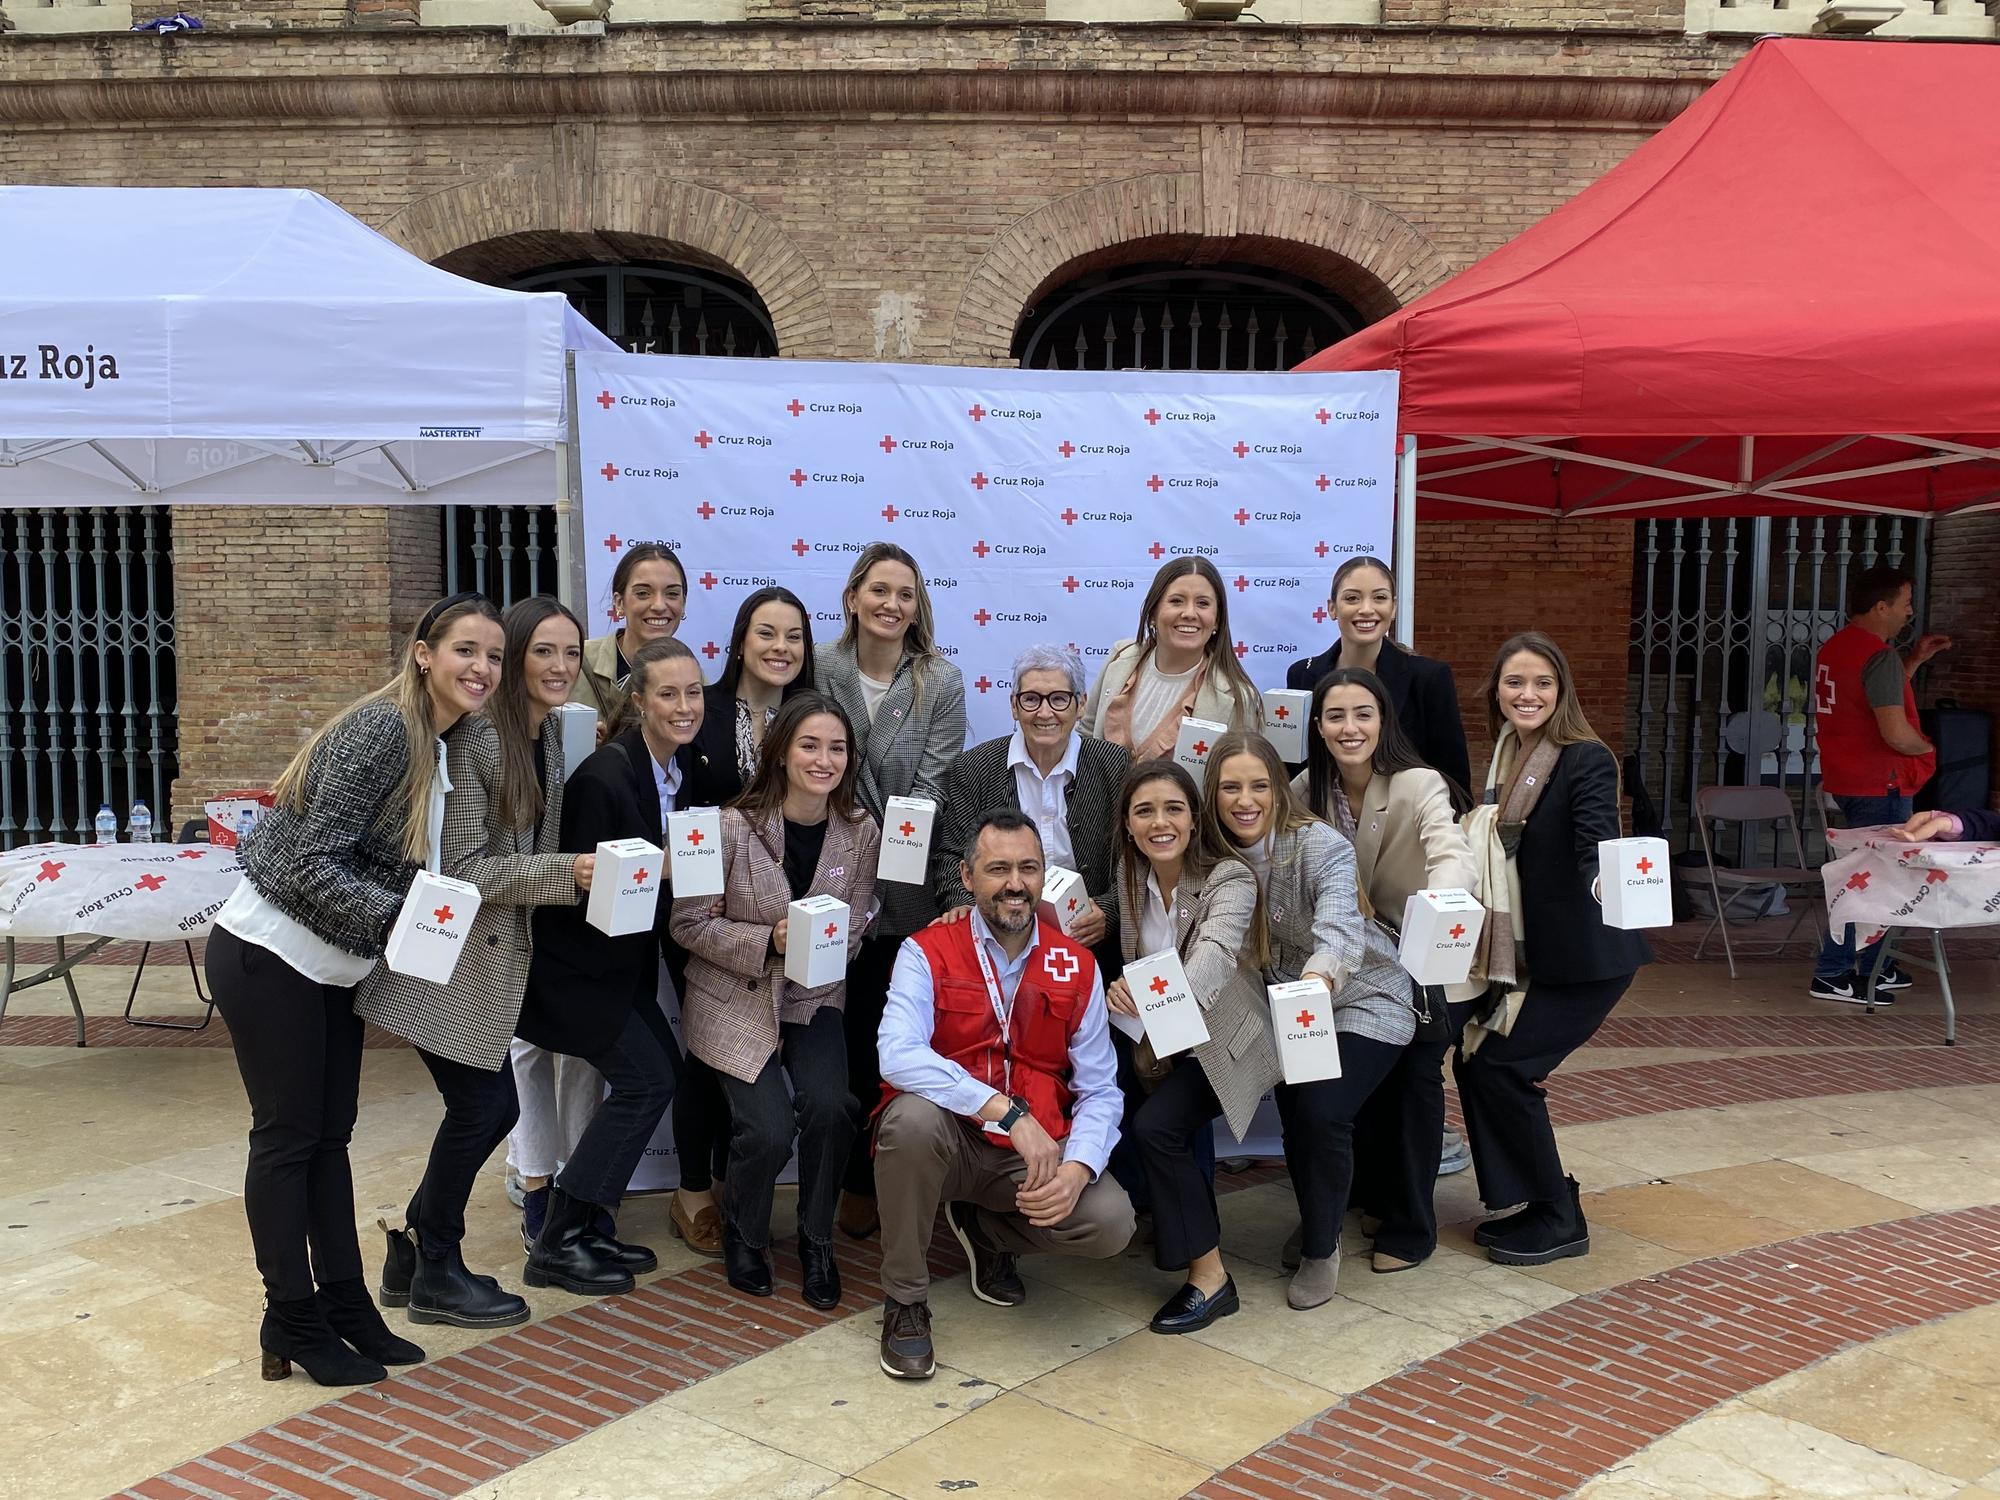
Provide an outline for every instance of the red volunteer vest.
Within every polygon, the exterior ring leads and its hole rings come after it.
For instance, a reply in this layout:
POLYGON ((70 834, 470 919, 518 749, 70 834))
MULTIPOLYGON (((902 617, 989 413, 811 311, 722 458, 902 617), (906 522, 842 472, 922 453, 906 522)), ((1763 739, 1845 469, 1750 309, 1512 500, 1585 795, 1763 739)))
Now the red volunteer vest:
MULTIPOLYGON (((1818 653, 1815 676, 1815 715, 1822 784, 1829 793, 1846 796, 1914 795, 1935 771, 1935 753, 1907 757, 1884 743, 1861 676, 1870 659, 1886 648, 1884 641, 1861 626, 1852 623, 1832 636, 1818 653)), ((1914 694, 1906 677, 1903 687, 1904 712, 1913 729, 1920 725, 1914 694)))
MULTIPOLYGON (((972 923, 969 919, 951 924, 933 924, 912 936, 927 957, 933 981, 934 1024, 932 1048, 999 1093, 1018 1095, 1053 1140, 1068 1135, 1073 1097, 1068 1081, 1070 1044, 1086 1012, 1097 972, 1092 954, 1046 921, 1040 921, 1036 946, 1024 968, 1013 1004, 1010 1036, 1004 1040, 975 954, 972 923)), ((881 1102, 884 1106, 897 1091, 885 1082, 881 1102)), ((1010 1141, 987 1134, 993 1144, 1012 1150, 1010 1141)))

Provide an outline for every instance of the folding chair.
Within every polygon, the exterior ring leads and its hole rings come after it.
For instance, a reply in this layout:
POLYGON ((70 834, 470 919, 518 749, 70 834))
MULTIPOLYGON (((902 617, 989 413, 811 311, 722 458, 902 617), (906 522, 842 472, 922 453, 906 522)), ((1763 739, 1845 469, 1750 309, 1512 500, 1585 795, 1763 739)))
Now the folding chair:
POLYGON ((1788 795, 1782 788, 1709 786, 1698 791, 1696 799, 1697 823, 1707 875, 1714 903, 1714 915, 1697 948, 1696 959, 1700 959, 1710 936, 1720 928, 1732 979, 1737 977, 1734 946, 1729 933, 1729 907, 1752 891, 1778 884, 1789 894, 1802 891, 1809 898, 1797 908, 1791 928, 1774 944, 1745 950, 1745 957, 1774 957, 1780 955, 1797 932, 1813 897, 1824 898, 1820 874, 1804 858, 1798 819, 1788 795), (1794 863, 1760 867, 1718 867, 1713 851, 1721 825, 1771 823, 1776 831, 1789 831, 1794 853, 1794 863))
MULTIPOLYGON (((214 1016, 214 1000, 204 992, 201 975, 195 961, 191 941, 185 941, 183 945, 196 996, 207 1007, 203 1019, 198 1023, 133 1017, 132 1010, 152 945, 150 941, 143 945, 124 1011, 124 1019, 128 1025, 157 1029, 203 1030, 214 1016)), ((177 840, 179 844, 203 843, 207 841, 206 818, 189 821, 182 825, 177 840)))

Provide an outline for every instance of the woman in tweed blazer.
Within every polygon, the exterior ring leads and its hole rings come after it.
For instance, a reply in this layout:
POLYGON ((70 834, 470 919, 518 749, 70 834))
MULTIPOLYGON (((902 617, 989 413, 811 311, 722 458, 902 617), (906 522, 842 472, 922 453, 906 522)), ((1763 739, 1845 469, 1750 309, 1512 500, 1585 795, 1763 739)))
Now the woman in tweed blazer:
POLYGON ((1279 753, 1262 735, 1233 732, 1218 740, 1207 761, 1203 819, 1219 838, 1240 851, 1260 877, 1268 946, 1267 979, 1274 984, 1313 976, 1326 985, 1341 1056, 1341 1077, 1276 1089, 1290 1173, 1303 1218, 1302 1258, 1288 1291, 1288 1303, 1298 1310, 1318 1306, 1334 1295, 1338 1266, 1338 1234, 1353 1182, 1353 1121, 1416 1033, 1410 982, 1385 931, 1361 914, 1353 847, 1337 830, 1308 814, 1293 796, 1279 753))
POLYGON ((376 966, 416 870, 437 860, 436 828, 444 803, 442 733, 483 705, 500 669, 503 639, 496 609, 474 594, 434 604, 419 623, 395 679, 324 726, 276 780, 273 808, 242 848, 243 881, 220 910, 204 956, 210 987, 226 1023, 253 1115, 243 1201, 268 1304, 260 1334, 265 1379, 285 1379, 295 1360, 321 1385, 365 1383, 385 1378, 385 1363, 414 1363, 424 1352, 389 1332, 367 1293, 356 1231, 348 1146, 357 1112, 363 1026, 354 1012, 354 988, 376 966))
MULTIPOLYGON (((1220 1253, 1220 1227, 1211 1175, 1195 1157, 1194 1140, 1220 1112, 1239 1136, 1247 1130, 1261 1096, 1280 1076, 1261 980, 1252 958, 1258 893, 1255 876, 1233 852, 1197 837, 1197 792, 1185 769, 1157 758, 1132 767, 1120 790, 1121 954, 1126 964, 1169 948, 1178 953, 1208 1032, 1208 1040, 1176 1059, 1144 1102, 1128 1110, 1128 1125, 1146 1175, 1154 1222, 1156 1263, 1163 1270, 1187 1269, 1187 1284, 1162 1308, 1151 1326, 1162 1333, 1191 1332, 1237 1310, 1237 1295, 1220 1253)), ((1138 1015, 1138 1006, 1123 976, 1106 987, 1107 1008, 1126 1030, 1138 1015)))
POLYGON ((552 710, 566 701, 580 664, 583 635, 578 618, 552 598, 540 596, 517 602, 504 615, 505 653, 500 682, 483 715, 467 716, 446 737, 448 779, 441 844, 442 872, 477 886, 482 901, 450 984, 439 985, 379 967, 357 991, 356 1013, 415 1045, 443 1100, 445 1111, 401 1231, 390 1231, 381 1292, 385 1305, 407 1305, 411 1321, 482 1329, 527 1321, 526 1301, 469 1272, 461 1256, 465 1207, 480 1169, 518 1119, 518 1102, 508 1054, 527 984, 532 946, 530 915, 536 905, 573 904, 590 883, 595 855, 558 853, 564 774, 560 724, 552 710))
POLYGON ((843 1027, 844 980, 806 990, 786 978, 784 968, 788 906, 809 895, 831 895, 849 906, 848 954, 852 957, 874 895, 880 836, 877 823, 854 803, 856 767, 847 717, 831 699, 812 691, 786 700, 765 736, 755 777, 721 817, 726 896, 676 901, 670 931, 690 952, 682 1022, 689 1050, 719 1073, 732 1116, 728 1168, 722 1192, 724 1266, 731 1285, 757 1296, 773 1290, 768 1259, 773 1189, 797 1136, 800 1160, 799 1247, 805 1299, 815 1307, 832 1308, 841 1292, 830 1243, 840 1176, 859 1128, 862 1108, 850 1090, 843 1027))
MULTIPOLYGON (((838 703, 854 727, 858 803, 879 825, 889 796, 919 796, 941 804, 947 769, 965 747, 966 715, 963 676, 937 649, 930 595, 914 556, 894 544, 876 541, 863 550, 850 573, 842 598, 844 626, 839 640, 816 648, 818 689, 838 703)), ((857 1099, 873 1101, 881 1086, 875 1041, 894 963, 903 939, 940 915, 928 884, 883 884, 879 911, 849 971, 845 1020, 850 1090, 857 1099)), ((840 1223, 859 1238, 875 1231, 873 1159, 865 1137, 857 1141, 846 1168, 840 1223)))

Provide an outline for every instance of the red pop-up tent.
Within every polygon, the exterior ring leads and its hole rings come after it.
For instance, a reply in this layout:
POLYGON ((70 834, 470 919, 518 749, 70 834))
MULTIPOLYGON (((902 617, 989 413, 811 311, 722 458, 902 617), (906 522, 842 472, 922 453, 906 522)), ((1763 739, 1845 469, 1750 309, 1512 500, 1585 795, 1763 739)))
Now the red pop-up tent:
POLYGON ((2000 52, 1995 46, 1791 39, 1765 41, 1684 113, 1572 202, 1407 308, 1312 358, 1301 370, 1400 369, 1402 430, 1417 439, 1416 507, 1427 517, 1507 514, 1802 515, 1989 509, 2000 505, 2000 158, 1993 149, 2000 52))

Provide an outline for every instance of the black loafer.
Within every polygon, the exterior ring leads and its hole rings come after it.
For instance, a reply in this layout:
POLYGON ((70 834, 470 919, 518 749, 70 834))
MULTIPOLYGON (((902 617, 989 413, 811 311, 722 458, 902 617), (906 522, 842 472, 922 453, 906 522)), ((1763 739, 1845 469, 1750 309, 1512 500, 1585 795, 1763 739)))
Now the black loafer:
POLYGON ((1184 1334, 1204 1329, 1220 1318, 1236 1313, 1240 1305, 1232 1277, 1212 1296, 1203 1294, 1193 1283, 1187 1283, 1164 1304, 1149 1323, 1153 1332, 1164 1334, 1184 1334))
POLYGON ((762 1297, 772 1295, 773 1283, 768 1256, 765 1251, 749 1246, 726 1223, 723 1232, 723 1259, 726 1278, 730 1286, 745 1294, 762 1297))

